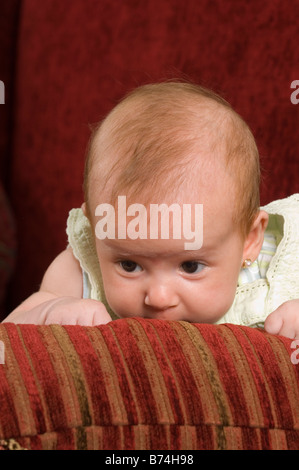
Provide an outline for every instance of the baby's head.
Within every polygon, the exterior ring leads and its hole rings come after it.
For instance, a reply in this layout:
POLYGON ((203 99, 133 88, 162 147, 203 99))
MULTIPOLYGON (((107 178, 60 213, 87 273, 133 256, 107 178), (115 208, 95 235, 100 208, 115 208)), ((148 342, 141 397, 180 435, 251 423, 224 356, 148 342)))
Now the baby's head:
MULTIPOLYGON (((111 308, 120 316, 139 316, 212 323, 224 315, 233 302, 238 276, 243 260, 247 258, 255 259, 260 249, 267 220, 266 214, 259 211, 259 157, 254 139, 247 125, 225 100, 207 89, 188 83, 167 82, 137 88, 115 107, 103 122, 94 130, 90 144, 86 165, 84 186, 85 192, 85 210, 94 230, 97 224, 96 208, 107 203, 115 207, 115 237, 103 239, 95 238, 97 252, 102 272, 106 297, 111 308), (186 251, 184 239, 164 238, 152 239, 148 223, 148 236, 133 239, 118 237, 117 225, 122 220, 117 209, 118 196, 126 196, 127 206, 138 203, 147 208, 152 204, 176 204, 183 208, 183 204, 195 205, 200 203, 203 208, 203 245, 198 249, 186 251)), ((197 230, 198 226, 193 219, 192 227, 197 230)), ((149 219, 150 210, 145 217, 149 219)), ((126 224, 131 223, 128 216, 126 224)))

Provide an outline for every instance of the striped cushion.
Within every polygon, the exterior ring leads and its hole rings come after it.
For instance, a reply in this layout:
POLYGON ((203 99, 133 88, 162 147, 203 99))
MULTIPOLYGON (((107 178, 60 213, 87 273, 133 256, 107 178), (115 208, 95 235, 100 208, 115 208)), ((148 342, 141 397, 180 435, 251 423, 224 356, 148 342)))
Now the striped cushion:
POLYGON ((299 440, 299 366, 291 362, 291 340, 267 334, 263 331, 234 325, 207 325, 131 318, 115 321, 99 327, 14 325, 8 323, 0 325, 0 337, 4 364, 0 365, 0 442, 29 449, 230 449, 297 449, 299 440))

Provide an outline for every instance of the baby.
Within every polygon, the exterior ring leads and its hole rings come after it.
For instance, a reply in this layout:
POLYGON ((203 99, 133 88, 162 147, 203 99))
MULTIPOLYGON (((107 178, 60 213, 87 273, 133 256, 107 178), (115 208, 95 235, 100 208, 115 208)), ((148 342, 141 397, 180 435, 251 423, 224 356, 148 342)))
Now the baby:
POLYGON ((93 132, 89 145, 84 179, 85 201, 80 209, 70 211, 67 226, 69 245, 52 263, 46 271, 39 290, 22 303, 4 321, 16 323, 100 325, 118 318, 137 317, 205 323, 234 323, 251 326, 263 325, 268 332, 299 339, 299 279, 290 261, 298 256, 299 197, 295 196, 260 208, 259 195, 260 174, 258 153, 254 139, 247 125, 225 100, 211 91, 189 83, 166 82, 137 88, 122 100, 93 132), (190 232, 199 243, 190 244, 190 232), (154 213, 153 208, 164 208, 164 212, 154 213), (168 233, 163 224, 165 220, 169 222, 168 233))

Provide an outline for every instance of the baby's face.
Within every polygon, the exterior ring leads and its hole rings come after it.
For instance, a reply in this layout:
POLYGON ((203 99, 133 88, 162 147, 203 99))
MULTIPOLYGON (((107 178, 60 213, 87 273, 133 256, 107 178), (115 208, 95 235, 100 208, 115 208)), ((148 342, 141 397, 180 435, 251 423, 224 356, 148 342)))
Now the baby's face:
POLYGON ((191 322, 203 322, 214 323, 228 311, 234 299, 242 255, 242 246, 236 234, 226 234, 225 241, 221 238, 222 232, 217 233, 213 243, 208 243, 199 250, 186 252, 181 244, 174 240, 138 240, 134 241, 108 240, 98 241, 98 253, 107 301, 114 312, 120 317, 133 317, 156 318, 166 320, 183 320, 191 322))
POLYGON ((96 239, 96 247, 103 278, 105 294, 110 307, 120 317, 138 317, 213 323, 220 319, 229 310, 234 298, 243 257, 244 242, 240 234, 232 224, 232 198, 223 192, 222 197, 211 189, 201 201, 203 205, 203 244, 200 248, 187 251, 185 247, 186 239, 129 239, 96 239))

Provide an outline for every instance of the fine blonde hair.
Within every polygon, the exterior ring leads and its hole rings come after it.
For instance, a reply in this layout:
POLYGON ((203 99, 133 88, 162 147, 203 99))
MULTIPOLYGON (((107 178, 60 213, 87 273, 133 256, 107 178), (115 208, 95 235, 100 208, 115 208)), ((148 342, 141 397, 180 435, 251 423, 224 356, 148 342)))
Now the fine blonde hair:
MULTIPOLYGON (((97 172, 97 183, 105 187, 113 179, 113 186, 111 190, 111 200, 115 201, 118 195, 129 193, 131 196, 146 193, 150 197, 160 191, 164 193, 181 183, 185 175, 183 170, 188 162, 187 158, 196 143, 209 141, 215 150, 221 148, 224 153, 227 172, 235 178, 235 201, 234 220, 244 237, 248 234, 260 205, 260 197, 259 193, 260 179, 259 155, 253 135, 245 121, 236 113, 228 102, 213 91, 192 83, 171 81, 141 86, 129 93, 108 115, 105 119, 94 127, 87 151, 84 178, 84 193, 88 211, 90 196, 90 174, 96 162, 97 172)), ((207 165, 211 162, 200 162, 207 165)))

